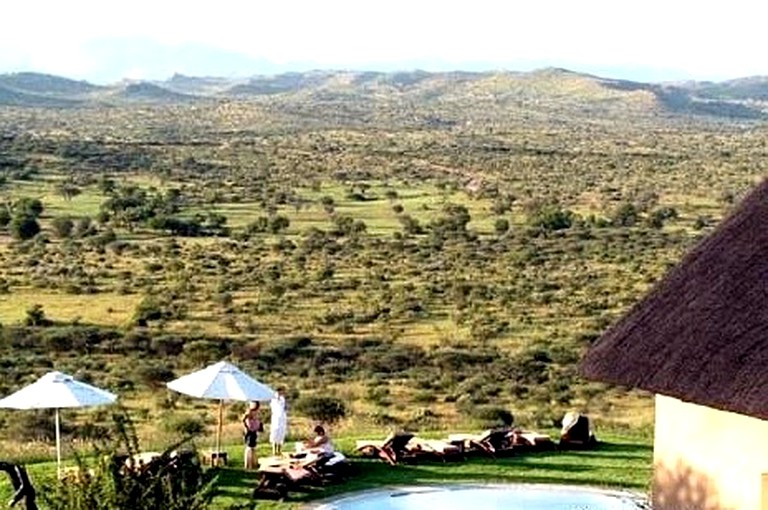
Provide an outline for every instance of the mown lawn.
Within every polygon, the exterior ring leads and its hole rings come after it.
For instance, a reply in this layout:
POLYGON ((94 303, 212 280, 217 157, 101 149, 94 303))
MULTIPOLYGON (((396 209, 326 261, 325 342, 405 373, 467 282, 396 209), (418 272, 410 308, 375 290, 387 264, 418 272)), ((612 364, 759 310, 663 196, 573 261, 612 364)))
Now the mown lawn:
MULTIPOLYGON (((352 457, 354 475, 345 483, 301 492, 292 492, 286 501, 258 500, 258 507, 283 510, 299 508, 308 502, 355 491, 412 485, 468 483, 545 483, 628 489, 644 493, 649 486, 652 470, 652 447, 650 439, 630 436, 603 436, 603 443, 594 451, 584 451, 528 453, 510 457, 494 459, 475 457, 458 462, 441 463, 431 462, 390 466, 381 461, 352 457)), ((228 447, 231 462, 229 466, 218 471, 217 492, 213 509, 248 508, 254 503, 251 494, 258 481, 258 475, 253 471, 246 471, 241 468, 242 454, 239 446, 228 447)), ((28 466, 33 480, 48 479, 55 471, 55 463, 47 462, 28 466)), ((349 452, 355 440, 351 438, 344 438, 337 442, 343 451, 349 452)), ((0 484, 0 498, 10 498, 10 487, 5 479, 0 484)), ((266 445, 261 445, 260 454, 267 455, 266 445)))

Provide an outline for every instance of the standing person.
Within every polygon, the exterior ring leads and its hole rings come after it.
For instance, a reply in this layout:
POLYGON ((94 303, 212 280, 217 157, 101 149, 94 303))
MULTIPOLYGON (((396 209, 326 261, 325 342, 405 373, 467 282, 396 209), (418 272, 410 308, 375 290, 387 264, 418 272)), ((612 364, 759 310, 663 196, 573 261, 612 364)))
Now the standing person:
POLYGON ((277 456, 282 454, 282 446, 285 440, 287 425, 286 405, 283 388, 278 388, 270 403, 271 414, 270 433, 270 441, 272 445, 273 455, 277 456))
POLYGON ((255 450, 258 438, 258 434, 264 430, 263 424, 259 416, 259 410, 260 406, 258 402, 253 402, 243 417, 242 421, 244 428, 244 441, 245 445, 244 458, 244 465, 245 469, 251 469, 257 464, 257 458, 255 450))

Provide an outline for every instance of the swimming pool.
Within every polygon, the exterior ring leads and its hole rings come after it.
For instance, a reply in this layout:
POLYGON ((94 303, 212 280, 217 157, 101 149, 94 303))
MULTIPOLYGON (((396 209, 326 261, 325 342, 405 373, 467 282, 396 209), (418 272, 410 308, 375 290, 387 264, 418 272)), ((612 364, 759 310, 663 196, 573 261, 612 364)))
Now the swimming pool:
POLYGON ((613 491, 579 487, 548 485, 513 484, 511 485, 468 485, 415 487, 385 490, 378 490, 341 498, 322 504, 316 508, 320 510, 371 510, 462 509, 480 510, 485 509, 524 510, 635 510, 649 508, 640 494, 623 491, 613 491))

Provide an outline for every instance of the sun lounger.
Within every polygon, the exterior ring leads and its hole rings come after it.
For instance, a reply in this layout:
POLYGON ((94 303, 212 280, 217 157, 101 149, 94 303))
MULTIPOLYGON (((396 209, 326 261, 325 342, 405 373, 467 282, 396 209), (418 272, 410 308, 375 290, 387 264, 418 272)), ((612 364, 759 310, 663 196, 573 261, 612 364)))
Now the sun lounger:
POLYGON ((406 450, 410 456, 416 459, 421 458, 429 458, 445 462, 446 460, 463 458, 463 448, 459 445, 444 440, 434 439, 427 439, 416 437, 412 437, 406 446, 406 450))
POLYGON ((564 417, 562 421, 562 427, 559 447, 561 450, 572 449, 589 449, 594 448, 597 444, 596 438, 590 427, 590 422, 587 416, 574 412, 569 412, 564 417))
POLYGON ((399 461, 408 456, 407 444, 414 437, 412 433, 399 432, 390 434, 387 438, 381 441, 371 440, 361 440, 356 442, 356 449, 361 455, 369 457, 377 457, 393 465, 397 464, 399 461))
POLYGON ((519 452, 534 451, 544 451, 556 449, 556 444, 549 435, 536 432, 526 431, 515 429, 509 433, 510 443, 515 450, 519 452))
POLYGON ((259 478, 259 483, 254 492, 254 497, 260 497, 266 494, 275 493, 281 498, 286 496, 290 490, 302 490, 307 486, 318 485, 335 480, 343 475, 343 470, 347 464, 344 455, 338 452, 328 454, 309 454, 300 458, 292 457, 271 457, 260 461, 258 470, 259 478))
POLYGON ((465 452, 482 452, 493 457, 498 455, 512 452, 512 446, 510 442, 509 433, 509 429, 489 429, 479 434, 453 434, 448 437, 448 442, 462 446, 465 452))

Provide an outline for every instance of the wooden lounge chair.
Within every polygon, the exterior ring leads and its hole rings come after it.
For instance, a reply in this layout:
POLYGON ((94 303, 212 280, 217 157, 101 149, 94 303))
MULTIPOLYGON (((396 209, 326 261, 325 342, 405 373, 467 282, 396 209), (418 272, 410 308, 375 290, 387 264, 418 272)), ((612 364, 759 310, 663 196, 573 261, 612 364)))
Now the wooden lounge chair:
POLYGON ((317 455, 313 454, 300 458, 283 458, 271 457, 260 463, 258 471, 259 477, 259 483, 253 493, 254 497, 261 497, 268 494, 277 494, 280 498, 284 498, 290 490, 303 490, 308 486, 322 485, 324 481, 332 479, 328 464, 333 463, 334 466, 338 466, 339 458, 345 462, 343 455, 339 453, 317 455))
POLYGON ((489 429, 479 434, 453 434, 449 436, 448 441, 453 444, 462 445, 465 452, 482 452, 493 457, 503 454, 508 454, 512 452, 512 446, 510 442, 508 429, 489 429))
POLYGON ((514 449, 519 452, 542 451, 554 450, 557 446, 549 435, 530 431, 525 431, 518 429, 509 432, 509 442, 514 449))
POLYGON ((394 465, 404 458, 408 456, 408 452, 407 445, 414 436, 413 434, 404 432, 391 433, 387 438, 382 441, 370 440, 361 440, 356 442, 356 450, 362 455, 368 457, 378 457, 392 465, 394 465))
POLYGON ((464 449, 460 445, 443 440, 435 439, 427 439, 414 437, 406 444, 406 449, 408 456, 415 459, 424 458, 439 460, 445 462, 453 459, 457 460, 463 458, 464 449))
POLYGON ((597 444, 596 438, 590 427, 590 422, 587 416, 574 412, 568 412, 564 417, 562 421, 562 427, 560 441, 558 446, 561 450, 574 449, 589 449, 594 448, 597 444))

